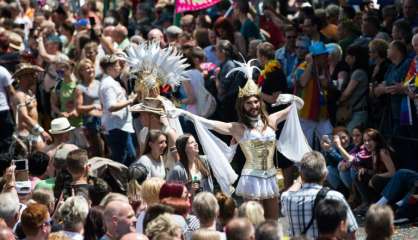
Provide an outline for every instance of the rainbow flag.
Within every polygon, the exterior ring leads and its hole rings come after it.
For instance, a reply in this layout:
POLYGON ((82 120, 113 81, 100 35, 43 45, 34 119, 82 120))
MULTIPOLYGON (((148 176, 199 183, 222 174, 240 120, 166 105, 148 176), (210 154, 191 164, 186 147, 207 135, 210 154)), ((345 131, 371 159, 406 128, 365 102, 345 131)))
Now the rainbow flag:
MULTIPOLYGON (((403 126, 407 125, 411 126, 413 123, 412 113, 411 106, 411 102, 408 96, 404 95, 402 98, 401 102, 400 117, 400 125, 404 125, 403 126)), ((416 89, 417 87, 418 89, 418 78, 416 72, 417 72, 416 59, 415 57, 411 62, 409 66, 409 68, 403 82, 403 85, 409 87, 410 84, 414 84, 416 89)))

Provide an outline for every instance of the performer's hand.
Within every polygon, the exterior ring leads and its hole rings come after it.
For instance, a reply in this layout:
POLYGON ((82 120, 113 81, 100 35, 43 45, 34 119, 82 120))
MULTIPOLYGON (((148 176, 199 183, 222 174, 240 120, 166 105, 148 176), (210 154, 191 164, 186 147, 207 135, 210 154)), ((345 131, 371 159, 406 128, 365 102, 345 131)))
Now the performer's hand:
POLYGON ((168 119, 169 118, 177 118, 182 115, 187 116, 188 116, 189 112, 186 111, 182 109, 176 108, 172 108, 174 109, 169 109, 166 111, 168 119))
POLYGON ((160 121, 163 126, 168 127, 169 126, 169 122, 167 116, 166 115, 162 115, 161 117, 160 115, 160 121))
POLYGON ((291 94, 279 94, 279 95, 276 100, 276 103, 272 104, 272 106, 276 106, 285 104, 289 104, 293 102, 295 102, 298 109, 300 109, 303 107, 304 103, 304 102, 301 98, 291 94))

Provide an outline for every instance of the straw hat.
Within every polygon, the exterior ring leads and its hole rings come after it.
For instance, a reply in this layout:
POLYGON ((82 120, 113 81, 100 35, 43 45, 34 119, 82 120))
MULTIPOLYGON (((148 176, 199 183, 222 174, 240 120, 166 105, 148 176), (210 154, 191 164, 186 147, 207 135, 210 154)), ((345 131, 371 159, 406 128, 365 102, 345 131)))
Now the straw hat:
POLYGON ((165 110, 164 110, 162 101, 156 98, 146 98, 141 102, 131 107, 130 110, 132 112, 146 112, 155 114, 160 115, 160 116, 165 115, 165 110))
POLYGON ((18 78, 23 75, 27 74, 31 74, 39 72, 43 72, 44 70, 44 69, 36 65, 34 65, 27 63, 22 63, 18 65, 17 66, 15 73, 11 77, 15 79, 18 78))
POLYGON ((60 134, 68 132, 76 128, 72 126, 71 125, 66 117, 61 117, 59 118, 53 119, 51 122, 51 128, 49 131, 50 134, 60 134))

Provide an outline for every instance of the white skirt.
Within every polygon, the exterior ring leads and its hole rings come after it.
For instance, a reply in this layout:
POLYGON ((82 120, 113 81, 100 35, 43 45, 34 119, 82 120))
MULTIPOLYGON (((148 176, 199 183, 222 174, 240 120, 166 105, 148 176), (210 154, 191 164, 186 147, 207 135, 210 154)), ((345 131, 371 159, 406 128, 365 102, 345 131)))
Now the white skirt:
POLYGON ((247 200, 262 200, 269 199, 280 196, 279 189, 275 175, 267 178, 265 178, 249 175, 242 175, 240 178, 235 192, 237 196, 240 196, 247 200))

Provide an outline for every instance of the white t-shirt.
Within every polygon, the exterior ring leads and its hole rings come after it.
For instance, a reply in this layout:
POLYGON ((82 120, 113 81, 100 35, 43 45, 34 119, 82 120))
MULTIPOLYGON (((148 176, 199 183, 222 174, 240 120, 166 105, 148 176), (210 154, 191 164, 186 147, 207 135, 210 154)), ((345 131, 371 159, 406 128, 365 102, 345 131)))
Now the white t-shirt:
POLYGON ((145 154, 139 158, 138 161, 140 163, 144 165, 148 171, 148 178, 155 177, 162 178, 160 179, 165 179, 166 173, 165 168, 164 161, 156 161, 151 159, 148 155, 145 154))
POLYGON ((109 108, 115 103, 122 100, 127 100, 126 92, 124 88, 115 80, 112 77, 105 75, 100 86, 99 92, 99 96, 100 102, 103 107, 102 124, 106 132, 107 132, 113 129, 119 129, 130 133, 134 133, 132 122, 132 117, 127 107, 124 108, 118 111, 112 112, 109 111, 109 108))
POLYGON ((13 80, 10 73, 9 73, 7 69, 2 66, 0 66, 0 111, 5 111, 10 109, 8 103, 7 93, 5 88, 10 86, 12 84, 13 80))

